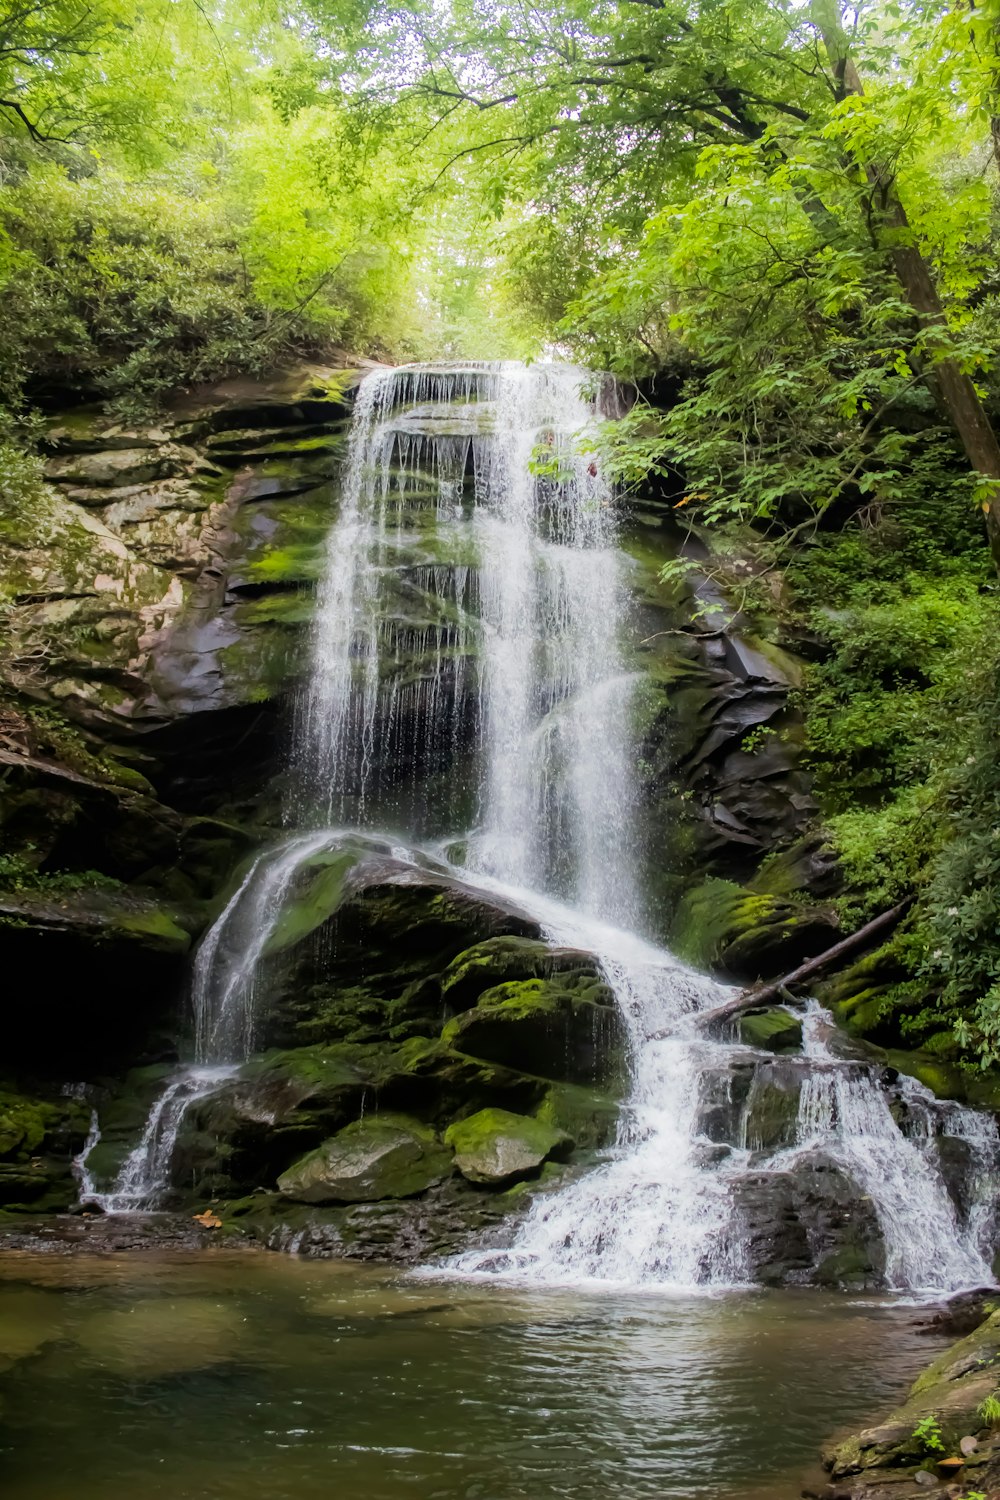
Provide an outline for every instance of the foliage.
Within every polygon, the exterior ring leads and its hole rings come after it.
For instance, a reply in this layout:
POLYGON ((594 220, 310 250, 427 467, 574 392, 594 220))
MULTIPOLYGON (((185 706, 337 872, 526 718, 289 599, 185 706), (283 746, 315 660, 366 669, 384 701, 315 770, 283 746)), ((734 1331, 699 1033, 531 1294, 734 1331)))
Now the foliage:
POLYGON ((19 894, 28 893, 56 896, 88 890, 119 890, 122 883, 95 870, 41 872, 31 863, 30 854, 16 853, 0 853, 0 890, 19 894))
POLYGON ((1000 1422, 1000 1393, 993 1393, 983 1401, 978 1409, 978 1414, 985 1425, 993 1425, 1000 1422))
POLYGON ((923 1451, 928 1454, 943 1453, 945 1449, 940 1425, 936 1417, 932 1414, 919 1420, 914 1428, 912 1436, 921 1446, 923 1451))
POLYGON ((152 0, 140 10, 111 1, 42 0, 8 23, 18 34, 0 32, 0 94, 17 104, 0 122, 0 397, 9 430, 26 401, 63 402, 70 396, 104 400, 126 419, 150 409, 167 390, 234 371, 260 371, 292 353, 321 352, 338 343, 362 352, 411 351, 421 338, 420 304, 413 287, 418 268, 442 253, 420 201, 427 181, 410 156, 360 135, 340 88, 324 87, 314 65, 325 40, 268 0, 227 0, 210 13, 195 0, 152 0))
POLYGON ((932 944, 925 967, 941 987, 942 1004, 958 1006, 968 1019, 959 1023, 959 1040, 977 1049, 984 1065, 1000 1059, 1000 939, 995 916, 1000 902, 1000 780, 996 775, 995 746, 1000 726, 1000 657, 995 646, 995 624, 992 639, 980 662, 968 669, 964 720, 966 754, 956 757, 942 780, 941 792, 949 834, 931 865, 927 889, 927 906, 932 944))

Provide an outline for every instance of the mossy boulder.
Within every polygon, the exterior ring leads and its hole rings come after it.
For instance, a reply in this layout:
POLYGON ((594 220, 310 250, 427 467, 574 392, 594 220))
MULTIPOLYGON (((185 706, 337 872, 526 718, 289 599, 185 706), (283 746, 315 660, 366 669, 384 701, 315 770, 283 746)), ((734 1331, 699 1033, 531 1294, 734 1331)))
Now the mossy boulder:
POLYGON ((446 968, 441 978, 441 997, 452 1010, 462 1010, 472 1005, 483 992, 505 982, 549 978, 554 975, 583 976, 596 981, 599 976, 594 956, 577 950, 555 947, 538 939, 504 935, 479 943, 457 955, 446 968))
POLYGON ((389 850, 370 842, 363 848, 355 844, 354 860, 330 851, 304 870, 301 883, 271 941, 270 1017, 265 1021, 266 1040, 283 1047, 344 1040, 382 1043, 438 1033, 452 1008, 442 997, 442 979, 458 956, 491 939, 536 942, 539 924, 501 900, 493 900, 435 869, 420 870, 393 858, 389 850))
POLYGON ((445 1134, 445 1143, 455 1151, 455 1165, 466 1179, 476 1184, 489 1185, 507 1184, 534 1175, 549 1158, 568 1154, 573 1145, 572 1138, 565 1132, 541 1120, 498 1109, 485 1109, 449 1127, 445 1134))
POLYGON ((740 1040, 747 1045, 778 1053, 798 1050, 802 1043, 802 1021, 784 1007, 768 1007, 743 1012, 739 1018, 738 1029, 740 1040))
POLYGON ((450 1152, 441 1146, 433 1132, 419 1121, 400 1115, 382 1115, 352 1123, 287 1169, 278 1179, 278 1191, 285 1197, 301 1203, 360 1203, 417 1196, 449 1174, 452 1164, 450 1152))
POLYGON ((481 993, 476 1007, 457 1016, 445 1026, 441 1039, 457 1050, 543 1077, 579 1083, 604 1083, 620 1071, 624 1042, 621 1022, 610 991, 600 980, 556 975, 549 978, 509 981, 481 993))
POLYGON ((543 1099, 534 1113, 538 1120, 558 1128, 571 1136, 579 1149, 590 1151, 598 1150, 612 1143, 616 1137, 621 1108, 617 1093, 595 1087, 569 1083, 553 1083, 546 1090, 543 1099))
POLYGON ((688 892, 682 900, 673 926, 672 945, 680 956, 700 967, 719 967, 735 977, 749 979, 770 978, 779 976, 831 946, 838 936, 836 915, 827 908, 742 887, 726 880, 712 878, 688 892))

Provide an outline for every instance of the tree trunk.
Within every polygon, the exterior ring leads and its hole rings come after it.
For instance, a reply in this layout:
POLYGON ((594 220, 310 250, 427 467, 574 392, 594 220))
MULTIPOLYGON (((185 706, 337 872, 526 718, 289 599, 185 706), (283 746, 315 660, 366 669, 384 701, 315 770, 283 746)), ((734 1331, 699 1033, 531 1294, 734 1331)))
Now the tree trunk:
MULTIPOLYGON (((991 552, 1000 572, 1000 444, 974 383, 953 357, 945 356, 933 362, 932 371, 943 406, 961 442, 971 467, 990 482, 988 499, 983 504, 991 552)), ((863 164, 868 180, 881 193, 886 225, 893 237, 888 251, 895 274, 923 329, 942 328, 942 345, 947 341, 946 317, 930 268, 917 246, 893 176, 875 162, 863 164)), ((864 87, 851 56, 837 0, 812 0, 811 14, 826 48, 841 96, 864 96, 864 87)))

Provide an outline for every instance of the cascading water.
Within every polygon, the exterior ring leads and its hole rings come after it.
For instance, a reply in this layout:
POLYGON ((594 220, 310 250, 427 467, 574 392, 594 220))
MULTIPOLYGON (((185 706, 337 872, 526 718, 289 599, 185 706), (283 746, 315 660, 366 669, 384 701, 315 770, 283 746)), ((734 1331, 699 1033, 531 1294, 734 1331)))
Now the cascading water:
POLYGON ((566 367, 495 364, 389 369, 366 377, 357 397, 338 517, 331 528, 317 606, 311 674, 295 729, 293 824, 304 829, 258 857, 199 949, 194 969, 197 1057, 169 1081, 104 1206, 117 1209, 155 1204, 168 1184, 172 1145, 187 1107, 230 1079, 254 1047, 264 960, 298 870, 336 837, 330 825, 402 829, 392 840, 432 849, 469 886, 504 897, 535 917, 555 943, 593 951, 617 999, 629 1036, 632 1080, 615 1147, 592 1171, 559 1191, 539 1196, 510 1244, 467 1252, 438 1273, 678 1287, 731 1285, 749 1279, 747 1187, 762 1196, 818 1166, 870 1201, 884 1248, 886 1285, 941 1290, 988 1281, 998 1144, 993 1123, 955 1105, 940 1105, 911 1081, 893 1084, 892 1104, 873 1066, 833 1054, 818 1010, 807 1017, 801 1055, 778 1057, 710 1034, 699 1019, 728 993, 644 939, 641 824, 633 774, 638 754, 627 631, 630 591, 610 491, 579 438, 592 418, 580 373, 566 367), (756 1111, 769 1091, 789 1104, 784 1125, 764 1128, 756 1111), (962 1153, 964 1193, 945 1183, 943 1150, 962 1153))
MULTIPOLYGON (((326 571, 320 587, 312 675, 299 735, 301 777, 308 804, 328 820, 385 821, 395 789, 382 784, 372 799, 377 760, 394 761, 392 739, 401 717, 421 727, 403 754, 406 774, 439 764, 435 740, 451 750, 466 735, 478 822, 465 841, 465 868, 532 889, 555 892, 584 909, 632 926, 640 919, 635 887, 634 750, 629 730, 629 700, 634 678, 623 665, 619 629, 627 596, 623 558, 614 545, 614 517, 609 488, 577 441, 591 419, 578 372, 562 367, 498 365, 475 368, 390 370, 370 376, 361 386, 353 424, 341 515, 330 533, 326 571), (466 565, 430 570, 427 592, 442 606, 425 667, 415 683, 400 685, 392 673, 401 619, 394 604, 414 582, 400 558, 421 549, 417 520, 423 525, 425 554, 466 565), (374 748, 373 733, 381 722, 391 743, 374 748), (430 490, 431 516, 419 516, 420 496, 430 490)), ((434 809, 440 826, 454 830, 462 809, 446 794, 434 809)))
POLYGON ((252 1054, 260 962, 283 911, 287 889, 305 859, 331 841, 328 832, 294 838, 276 851, 263 851, 251 863, 237 889, 198 947, 193 966, 192 995, 195 1025, 195 1061, 174 1073, 154 1100, 138 1143, 125 1157, 110 1191, 99 1191, 88 1171, 88 1157, 101 1138, 96 1122, 79 1164, 82 1201, 99 1207, 108 1214, 155 1209, 170 1187, 170 1171, 179 1132, 189 1108, 215 1094, 252 1054))

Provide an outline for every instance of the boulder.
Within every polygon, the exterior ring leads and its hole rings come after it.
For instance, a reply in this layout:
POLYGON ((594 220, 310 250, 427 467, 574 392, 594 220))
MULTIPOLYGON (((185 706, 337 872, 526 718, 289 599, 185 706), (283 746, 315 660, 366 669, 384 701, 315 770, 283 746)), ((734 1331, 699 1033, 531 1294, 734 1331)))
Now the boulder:
POLYGON ((451 1171, 451 1153, 443 1148, 429 1128, 406 1116, 384 1115, 354 1122, 288 1168, 278 1179, 278 1189, 285 1198, 304 1203, 360 1203, 417 1196, 445 1177, 451 1171))
POLYGON ((483 992, 507 981, 545 979, 557 974, 583 976, 595 981, 600 978, 594 956, 578 950, 554 947, 540 939, 512 936, 490 938, 458 954, 448 966, 441 978, 441 995, 448 1006, 455 1010, 462 1010, 472 1005, 483 992))
POLYGON ((445 1134, 445 1143, 455 1150, 455 1165, 464 1177, 474 1183, 485 1185, 502 1185, 534 1175, 548 1158, 567 1153, 573 1146, 572 1138, 563 1131, 540 1120, 499 1109, 485 1109, 449 1127, 445 1134))
POLYGON ((681 956, 700 967, 719 966, 736 978, 753 979, 778 977, 831 946, 839 936, 836 914, 829 908, 745 888, 725 879, 711 878, 687 892, 680 904, 673 928, 672 945, 681 956))
POLYGON ((802 1043, 802 1021, 785 1008, 780 1006, 764 1008, 743 1012, 739 1018, 738 1028, 740 1040, 748 1045, 777 1053, 798 1050, 802 1043))
POLYGON ((443 1030, 442 1039, 456 1050, 548 1078, 579 1083, 605 1082, 620 1069, 623 1039, 621 1022, 610 990, 599 980, 555 975, 548 979, 510 981, 483 992, 476 1006, 453 1019, 443 1030))

